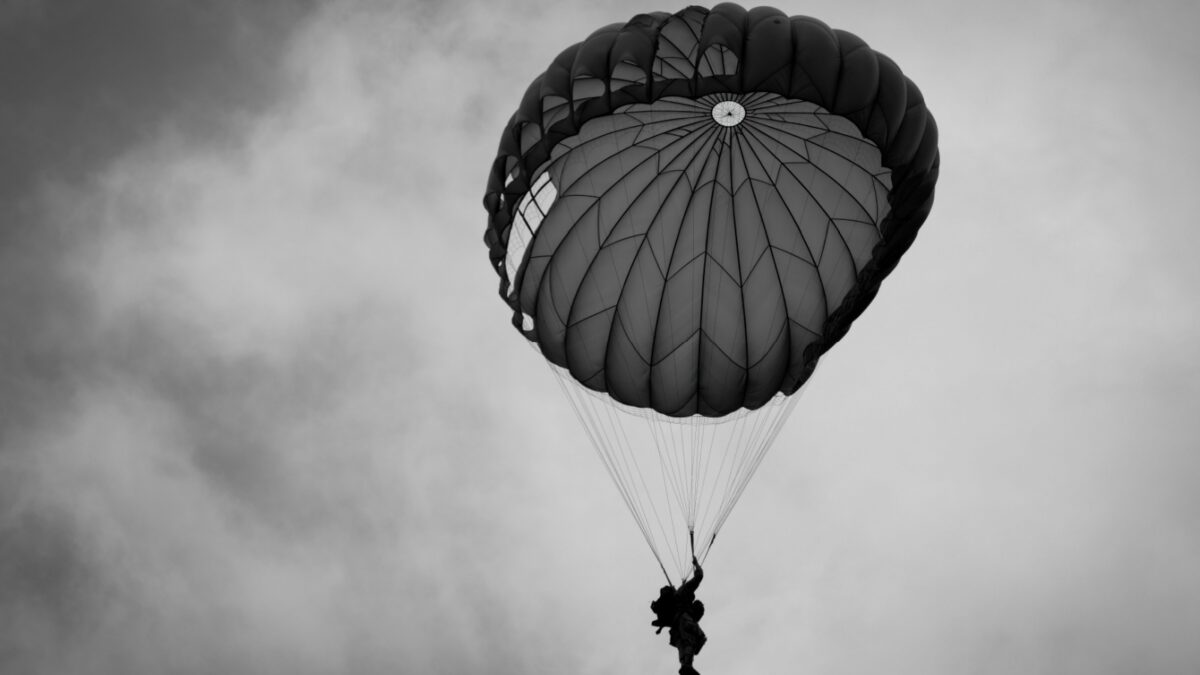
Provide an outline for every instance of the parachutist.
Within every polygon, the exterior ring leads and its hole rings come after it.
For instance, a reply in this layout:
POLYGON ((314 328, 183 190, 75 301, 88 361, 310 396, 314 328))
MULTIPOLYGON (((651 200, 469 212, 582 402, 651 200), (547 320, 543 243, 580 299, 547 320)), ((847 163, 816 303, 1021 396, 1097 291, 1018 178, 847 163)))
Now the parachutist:
POLYGON ((692 665, 694 659, 708 639, 698 624, 705 611, 703 603, 697 599, 695 593, 703 578, 703 570, 693 555, 694 575, 677 590, 671 584, 661 588, 657 599, 651 602, 651 610, 657 615, 650 625, 657 627, 656 634, 660 634, 663 628, 669 628, 669 644, 679 650, 680 675, 699 675, 692 665))

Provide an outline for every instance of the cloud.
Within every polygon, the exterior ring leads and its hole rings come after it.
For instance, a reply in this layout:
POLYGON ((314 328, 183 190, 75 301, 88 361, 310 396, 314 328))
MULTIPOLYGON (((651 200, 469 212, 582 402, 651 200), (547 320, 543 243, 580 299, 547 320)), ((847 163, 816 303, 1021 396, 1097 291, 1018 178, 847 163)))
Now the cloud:
MULTIPOLYGON (((422 466, 413 447, 438 451, 440 429, 418 423, 445 395, 430 386, 429 344, 415 334, 408 277, 394 271, 422 258, 405 222, 386 222, 382 213, 407 213, 408 193, 380 202, 396 172, 368 182, 361 173, 389 157, 370 151, 373 111, 346 37, 337 37, 335 16, 320 32, 278 41, 289 54, 271 73, 239 72, 238 84, 295 82, 262 95, 252 123, 213 126, 204 110, 180 110, 200 101, 213 115, 237 117, 234 105, 206 98, 215 84, 205 80, 218 41, 173 63, 155 62, 152 80, 194 87, 180 102, 141 84, 129 63, 100 73, 102 82, 133 87, 128 107, 149 136, 106 138, 106 122, 121 119, 127 108, 65 125, 66 134, 101 143, 60 171, 54 145, 35 150, 54 177, 38 180, 30 218, 7 232, 5 337, 2 597, 5 621, 0 659, 20 672, 337 672, 365 658, 364 673, 422 659, 427 640, 464 621, 450 612, 459 592, 451 589, 432 599, 421 597, 442 584, 445 547, 410 555, 396 542, 419 542, 438 532, 431 494, 409 494, 415 480, 446 488, 445 463, 422 466), (359 642, 375 646, 374 656, 352 653, 359 642), (379 634, 410 627, 398 641, 379 634), (180 121, 199 112, 198 128, 180 121)), ((131 28, 109 32, 110 41, 140 36, 139 20, 166 22, 146 30, 160 41, 173 25, 154 13, 105 19, 131 28)), ((89 70, 63 86, 69 97, 91 86, 89 70)), ((215 31, 222 36, 242 28, 232 11, 215 31)), ((480 653, 438 654, 448 667, 480 653)), ((64 114, 73 102, 50 100, 46 105, 64 114)), ((249 63, 235 55, 220 75, 249 63)), ((139 44, 131 53, 155 61, 139 44)))
MULTIPOLYGON (((456 3, 282 5, 159 9, 121 2, 102 20, 84 3, 6 13, 0 32, 43 37, 2 43, 43 60, 43 79, 25 77, 7 112, 33 135, 5 134, 7 226, 0 252, 0 670, 36 673, 669 672, 672 656, 644 625, 657 571, 536 355, 512 333, 483 249, 481 195, 497 134, 528 82, 570 38, 643 9, 456 3)), ((1071 7, 1054 5, 1022 45, 1005 42, 1026 20, 1013 11, 955 15, 958 32, 921 33, 919 11, 898 16, 834 7, 829 22, 856 30, 913 70, 943 123, 946 170, 934 218, 906 263, 826 365, 715 549, 705 597, 711 608, 704 662, 716 670, 776 671, 798 661, 826 672, 1180 672, 1200 661, 1187 633, 1200 607, 1194 487, 1194 314, 1182 214, 1192 202, 1162 158, 1178 139, 1152 124, 1146 132, 1101 105, 1113 91, 1161 92, 1172 71, 1142 49, 1111 74, 1099 38, 1084 38, 1076 59, 1049 73, 1040 65, 1059 52, 1052 28, 1071 7), (949 60, 938 50, 968 43, 1003 48, 1002 93, 968 75, 997 65, 984 48, 949 60), (1021 101, 1066 90, 1069 103, 1028 116, 1021 101), (1122 190, 1107 190, 1113 170, 1133 166, 1122 190), (1062 133, 1074 127, 1112 144, 1085 143, 1062 133), (1142 60, 1160 67, 1162 79, 1139 80, 1142 60)), ((1126 12, 1103 7, 1088 18, 1101 36, 1126 12)), ((1133 22, 1142 45, 1155 44, 1148 19, 1133 22)), ((1159 112, 1180 129, 1183 113, 1159 112)))
MULTIPOLYGON (((464 29, 483 37, 495 24, 464 21, 433 6, 360 9, 335 3, 310 16, 293 16, 267 71, 238 72, 239 57, 220 68, 255 94, 249 103, 205 102, 213 86, 190 60, 212 58, 203 50, 156 75, 194 87, 179 101, 163 99, 155 88, 136 89, 145 135, 111 138, 61 173, 24 166, 32 192, 5 256, 6 319, 3 436, 0 660, 5 670, 36 673, 244 672, 526 672, 536 663, 571 663, 567 646, 539 626, 561 624, 563 611, 547 601, 565 585, 551 582, 522 594, 531 570, 552 571, 541 536, 573 510, 549 511, 523 485, 539 475, 565 498, 578 482, 553 480, 556 467, 525 469, 507 451, 554 436, 503 417, 516 371, 534 355, 514 341, 500 347, 479 323, 506 324, 482 247, 479 196, 492 142, 473 137, 508 113, 485 105, 475 85, 445 97, 445 84, 474 80, 489 42, 468 39, 460 56, 444 49, 464 29), (203 106, 200 125, 187 122, 193 101, 203 106), (498 561, 494 550, 507 546, 516 552, 498 561)), ((106 116, 64 129, 90 142, 104 134, 106 116)), ((58 152, 48 145, 37 156, 51 167, 58 152)))

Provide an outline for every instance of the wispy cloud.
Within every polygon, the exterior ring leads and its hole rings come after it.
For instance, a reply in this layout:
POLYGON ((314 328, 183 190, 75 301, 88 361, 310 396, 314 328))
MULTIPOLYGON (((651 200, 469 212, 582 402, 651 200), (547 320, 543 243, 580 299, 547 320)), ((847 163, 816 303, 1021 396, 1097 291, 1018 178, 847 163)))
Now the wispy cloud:
MULTIPOLYGON (((429 3, 171 7, 4 4, 2 49, 37 67, 0 66, 19 94, 4 108, 0 293, 0 670, 36 673, 670 672, 672 656, 647 627, 657 571, 536 355, 512 331, 482 244, 482 187, 500 130, 530 78, 569 42, 646 8, 429 3)), ((710 559, 710 636, 700 668, 773 672, 797 663, 821 672, 1180 673, 1200 663, 1189 629, 1200 617, 1200 534, 1196 527, 1196 320, 1188 160, 1198 140, 1185 122, 1194 50, 1174 40, 1186 9, 1163 4, 1138 15, 1119 6, 963 10, 936 3, 901 13, 831 4, 785 10, 810 13, 880 43, 920 82, 943 128, 944 176, 933 218, 901 270, 825 365, 710 559), (1139 101, 1177 98, 1183 105, 1111 106, 1126 91, 1139 101), (1134 45, 1117 55, 1101 48, 1121 36, 1134 45), (1075 37, 1068 14, 1091 28, 1075 37), (942 12, 951 27, 923 23, 942 12)))

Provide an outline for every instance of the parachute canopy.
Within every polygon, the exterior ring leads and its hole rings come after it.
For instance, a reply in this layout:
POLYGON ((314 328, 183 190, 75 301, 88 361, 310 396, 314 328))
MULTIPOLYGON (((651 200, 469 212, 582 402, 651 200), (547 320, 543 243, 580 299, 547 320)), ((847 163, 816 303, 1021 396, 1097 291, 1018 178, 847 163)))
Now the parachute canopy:
POLYGON ((675 417, 725 415, 741 408, 757 409, 778 393, 791 394, 805 381, 819 357, 837 341, 875 295, 881 281, 905 251, 931 208, 939 160, 935 124, 917 87, 888 59, 855 36, 808 17, 788 17, 776 9, 722 4, 710 10, 692 6, 675 14, 651 13, 602 28, 566 50, 531 84, 502 136, 484 201, 489 214, 486 242, 517 328, 552 362, 591 390, 605 392, 618 402, 675 417))
POLYGON ((601 457, 665 572, 664 556, 685 577, 693 550, 703 557, 769 446, 820 358, 860 315, 908 247, 931 209, 939 163, 936 126, 918 89, 893 62, 855 36, 808 17, 788 17, 777 9, 722 5, 634 16, 628 23, 608 25, 562 52, 530 86, 503 132, 484 200, 489 216, 485 239, 515 326, 553 365, 601 457))

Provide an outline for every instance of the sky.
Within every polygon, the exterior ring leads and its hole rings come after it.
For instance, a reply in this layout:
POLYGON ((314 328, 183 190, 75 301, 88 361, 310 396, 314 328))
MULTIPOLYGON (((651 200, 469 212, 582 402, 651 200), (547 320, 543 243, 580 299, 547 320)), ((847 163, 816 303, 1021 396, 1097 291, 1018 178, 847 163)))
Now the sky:
MULTIPOLYGON (((32 674, 671 673, 678 666, 646 607, 661 583, 659 570, 542 360, 512 329, 481 239, 487 218, 480 202, 501 131, 528 83, 567 45, 639 12, 683 7, 625 2, 309 2, 0 1, 0 673, 32 674)), ((702 673, 1175 674, 1200 671, 1200 358, 1197 171, 1200 46, 1192 37, 1200 9, 1194 2, 812 2, 775 5, 855 33, 895 60, 920 87, 940 127, 942 167, 935 206, 915 245, 847 337, 829 354, 706 561, 707 644, 695 663, 702 673)))

